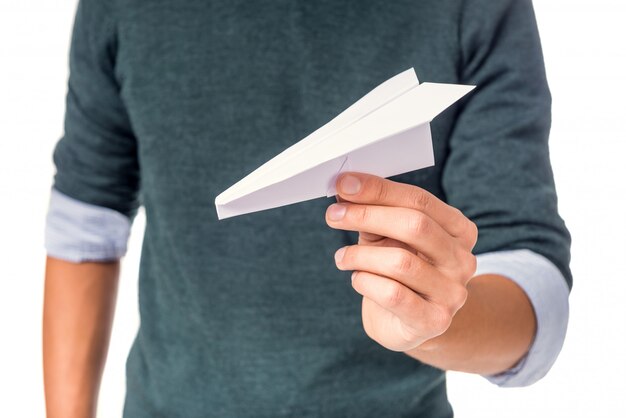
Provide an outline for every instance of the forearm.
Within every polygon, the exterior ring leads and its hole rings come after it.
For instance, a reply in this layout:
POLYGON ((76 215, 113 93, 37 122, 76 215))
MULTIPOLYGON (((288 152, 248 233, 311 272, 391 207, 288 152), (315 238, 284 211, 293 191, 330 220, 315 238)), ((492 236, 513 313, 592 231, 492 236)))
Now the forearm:
POLYGON ((119 262, 75 264, 48 257, 46 265, 46 273, 43 318, 43 344, 44 378, 47 414, 48 418, 61 417, 94 417, 100 381, 106 357, 114 311, 119 271, 119 262))
POLYGON ((532 306, 524 291, 509 279, 495 275, 484 275, 473 278, 468 285, 468 297, 466 303, 456 314, 448 330, 443 334, 406 353, 423 362, 445 370, 453 370, 487 375, 497 373, 508 369, 517 363, 526 353, 532 342, 536 327, 536 321, 532 306))

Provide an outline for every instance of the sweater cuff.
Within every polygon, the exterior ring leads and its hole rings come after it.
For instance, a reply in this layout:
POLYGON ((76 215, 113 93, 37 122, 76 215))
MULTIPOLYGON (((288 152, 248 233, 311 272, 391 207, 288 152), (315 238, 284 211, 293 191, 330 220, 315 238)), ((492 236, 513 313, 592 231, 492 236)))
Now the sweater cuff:
POLYGON ((125 255, 131 226, 130 219, 117 211, 107 208, 86 203, 70 197, 53 188, 46 220, 45 233, 45 248, 49 256, 71 262, 77 263, 91 261, 107 261, 116 260, 125 255))
POLYGON ((536 333, 532 344, 526 355, 512 368, 499 374, 484 376, 491 382, 502 387, 518 387, 531 385, 546 375, 556 360, 561 350, 566 334, 569 312, 569 290, 564 277, 557 267, 546 258, 530 250, 513 250, 487 253, 478 255, 476 276, 484 274, 497 274, 511 279, 525 291, 534 309, 537 323, 536 333))

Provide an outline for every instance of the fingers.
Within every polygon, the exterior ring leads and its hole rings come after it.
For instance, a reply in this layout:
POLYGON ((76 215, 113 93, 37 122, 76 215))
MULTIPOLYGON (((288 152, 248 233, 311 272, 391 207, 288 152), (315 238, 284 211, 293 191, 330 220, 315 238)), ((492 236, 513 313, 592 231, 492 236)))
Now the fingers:
POLYGON ((416 343, 423 339, 416 330, 407 327, 392 313, 380 306, 370 299, 362 297, 362 321, 364 330, 369 337, 386 348, 395 351, 408 351, 416 347, 416 343))
POLYGON ((359 232, 359 244, 342 248, 335 255, 338 269, 354 271, 352 284, 355 290, 363 296, 363 324, 368 336, 391 350, 405 351, 441 334, 448 329, 456 312, 463 306, 467 297, 467 282, 475 273, 476 259, 471 252, 477 240, 477 227, 457 209, 448 205, 423 189, 365 174, 345 173, 337 181, 338 202, 327 209, 326 220, 330 227, 359 232))
POLYGON ((354 289, 363 296, 362 309, 363 326, 368 336, 387 348, 396 351, 407 351, 445 332, 452 322, 452 316, 438 306, 421 298, 415 293, 396 281, 367 272, 357 272, 352 283, 354 289))
POLYGON ((355 272, 353 275, 352 286, 358 293, 374 302, 378 305, 396 316, 405 323, 420 323, 426 317, 430 315, 433 308, 430 303, 402 284, 394 280, 371 273, 367 272, 355 272))
POLYGON ((414 254, 418 254, 416 250, 407 244, 397 240, 387 237, 378 236, 378 235, 361 232, 360 231, 358 239, 358 245, 368 246, 401 248, 406 250, 414 254))
POLYGON ((396 182, 371 175, 359 173, 344 173, 339 178, 337 184, 338 195, 341 199, 356 203, 381 206, 398 206, 417 210, 424 213, 432 219, 451 235, 460 239, 463 245, 471 249, 475 245, 477 237, 477 227, 457 209, 447 204, 425 190, 415 186, 396 182))
POLYGON ((355 245, 341 248, 335 254, 335 261, 339 270, 350 270, 363 271, 394 279, 428 300, 438 303, 446 303, 455 292, 465 292, 465 278, 461 273, 456 280, 443 275, 433 266, 414 254, 402 248, 355 245))
POLYGON ((370 244, 375 244, 387 238, 383 236, 371 233, 360 231, 359 236, 359 241, 360 245, 361 243, 365 245, 370 244))
POLYGON ((436 265, 446 267, 453 266, 458 263, 457 256, 463 252, 457 240, 452 239, 448 233, 438 224, 428 216, 418 211, 402 207, 392 207, 376 206, 342 203, 330 205, 326 213, 326 221, 331 228, 365 232, 391 238, 405 243, 414 248, 431 260, 436 265))

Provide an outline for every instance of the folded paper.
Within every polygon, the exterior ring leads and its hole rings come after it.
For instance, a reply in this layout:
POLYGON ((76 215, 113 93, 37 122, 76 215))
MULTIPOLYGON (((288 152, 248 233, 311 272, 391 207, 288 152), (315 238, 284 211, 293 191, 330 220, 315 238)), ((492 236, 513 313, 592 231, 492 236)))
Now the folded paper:
POLYGON ((335 184, 338 174, 348 171, 361 172, 384 177, 388 177, 434 165, 430 122, 444 110, 472 90, 474 86, 434 83, 420 83, 412 67, 382 83, 328 123, 273 158, 216 197, 215 202, 218 218, 222 219, 336 194, 335 184))

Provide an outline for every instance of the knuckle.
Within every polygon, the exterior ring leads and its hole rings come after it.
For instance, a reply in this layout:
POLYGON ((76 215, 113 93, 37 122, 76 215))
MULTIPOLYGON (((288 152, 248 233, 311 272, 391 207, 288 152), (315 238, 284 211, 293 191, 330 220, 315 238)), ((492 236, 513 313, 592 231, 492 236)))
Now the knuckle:
POLYGON ((419 340, 419 335, 417 331, 403 323, 404 322, 399 322, 399 325, 400 337, 404 343, 414 343, 418 338, 419 340))
POLYGON ((353 210, 355 221, 360 224, 367 224, 371 219, 371 210, 368 206, 362 205, 360 205, 353 210))
POLYGON ((413 256, 409 252, 405 251, 398 252, 393 261, 393 270, 396 274, 401 275, 405 275, 411 272, 413 268, 414 264, 413 256))
POLYGON ((408 224, 407 228, 411 234, 416 235, 420 235, 427 234, 429 226, 427 221, 426 216, 416 211, 412 216, 410 216, 408 220, 408 224))
POLYGON ((459 272, 459 277, 462 282, 465 282, 471 278, 475 274, 477 265, 477 261, 475 256, 471 252, 467 251, 461 251, 457 258, 458 262, 460 263, 459 272))
POLYGON ((461 285, 456 285, 450 292, 448 298, 449 303, 448 306, 448 315, 451 317, 464 305, 467 299, 468 293, 466 287, 461 285))
POLYGON ((466 218, 466 227, 468 240, 470 243, 472 248, 474 247, 477 241, 478 237, 478 228, 476 224, 472 221, 466 218))
POLYGON ((475 274, 477 265, 477 261, 475 256, 471 252, 467 250, 462 248, 458 248, 456 254, 455 258, 457 263, 456 272, 457 270, 458 279, 464 282, 468 280, 475 274))
POLYGON ((396 282, 392 283, 386 291, 383 296, 383 302, 385 306, 392 308, 399 306, 402 302, 404 298, 403 286, 396 282))
MULTIPOLYGON (((456 218, 456 220, 463 220, 463 221, 467 220, 467 219, 461 210, 453 206, 449 206, 452 210, 454 218, 456 218)), ((457 227, 458 226, 464 226, 464 224, 458 223, 457 227)))
POLYGON ((373 188, 373 197, 376 202, 386 202, 388 195, 388 191, 384 181, 379 181, 371 179, 368 179, 368 182, 373 183, 372 190, 373 188))
POLYGON ((451 210, 451 219, 454 219, 453 226, 453 235, 462 238, 468 235, 469 227, 468 223, 471 222, 464 214, 461 210, 453 206, 448 206, 451 210))
POLYGON ((435 335, 440 335, 444 333, 448 329, 451 324, 452 320, 452 316, 447 310, 441 309, 437 309, 435 313, 431 318, 431 324, 432 330, 435 335))
POLYGON ((429 193, 421 189, 416 187, 411 194, 410 201, 413 208, 423 211, 427 211, 432 203, 432 198, 429 193))
POLYGON ((351 245, 345 247, 345 251, 342 258, 341 262, 343 265, 350 266, 354 264, 357 259, 358 255, 358 248, 356 248, 356 246, 351 245))

